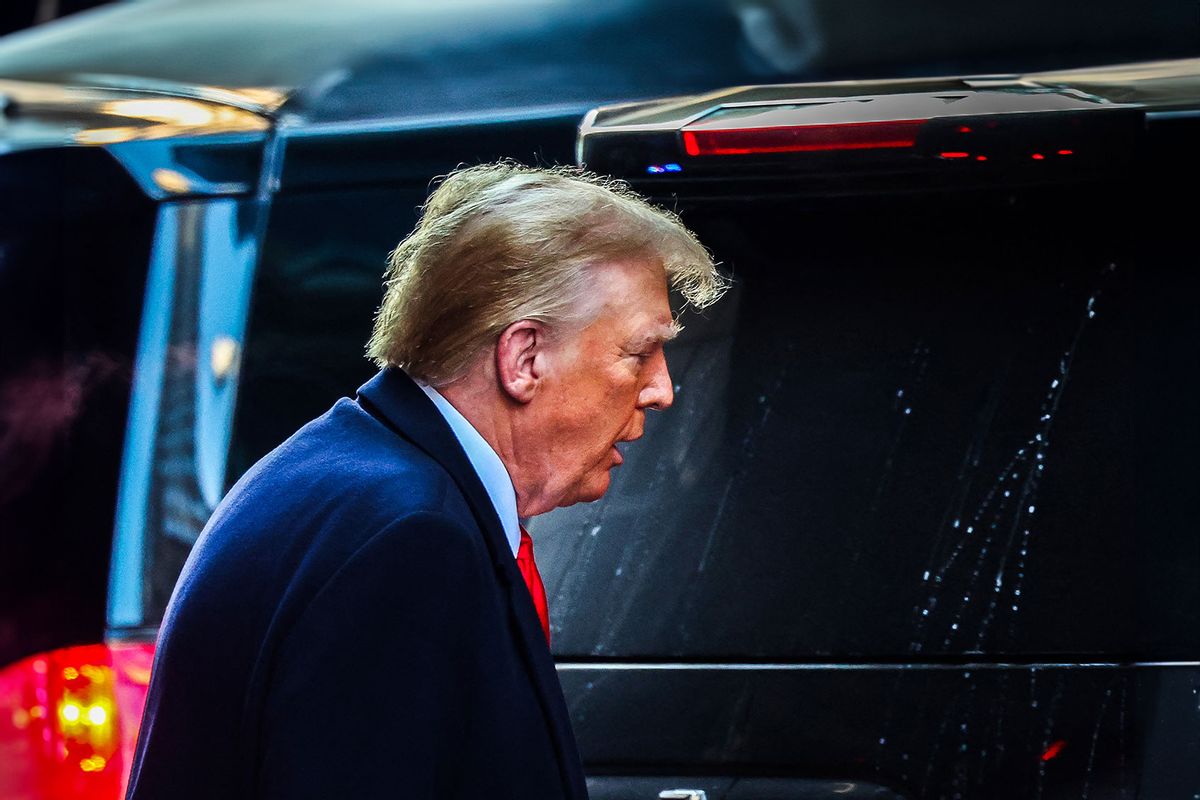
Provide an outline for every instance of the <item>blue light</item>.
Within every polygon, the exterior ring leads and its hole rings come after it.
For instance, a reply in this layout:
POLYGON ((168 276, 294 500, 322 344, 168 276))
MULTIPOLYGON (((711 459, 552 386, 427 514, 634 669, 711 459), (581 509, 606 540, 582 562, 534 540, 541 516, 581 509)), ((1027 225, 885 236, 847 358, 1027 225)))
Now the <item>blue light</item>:
POLYGON ((652 174, 658 174, 663 173, 667 171, 663 166, 652 165, 647 167, 646 172, 652 174))
POLYGON ((670 172, 682 172, 682 167, 677 163, 669 163, 664 166, 665 171, 670 172))

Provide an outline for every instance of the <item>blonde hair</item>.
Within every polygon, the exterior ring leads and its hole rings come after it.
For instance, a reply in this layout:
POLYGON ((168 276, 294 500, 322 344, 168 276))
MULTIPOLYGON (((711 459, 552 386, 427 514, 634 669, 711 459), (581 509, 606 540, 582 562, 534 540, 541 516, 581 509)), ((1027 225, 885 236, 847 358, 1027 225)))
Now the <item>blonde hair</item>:
POLYGON ((589 302, 589 267, 614 260, 646 260, 661 264, 670 284, 691 305, 700 309, 716 301, 727 286, 706 250, 674 214, 652 206, 621 182, 569 167, 529 168, 509 161, 460 169, 446 176, 424 205, 417 227, 389 256, 383 299, 366 352, 380 367, 399 366, 414 377, 439 387, 462 377, 478 354, 493 345, 506 326, 525 318, 551 325, 585 325, 596 304, 589 302))

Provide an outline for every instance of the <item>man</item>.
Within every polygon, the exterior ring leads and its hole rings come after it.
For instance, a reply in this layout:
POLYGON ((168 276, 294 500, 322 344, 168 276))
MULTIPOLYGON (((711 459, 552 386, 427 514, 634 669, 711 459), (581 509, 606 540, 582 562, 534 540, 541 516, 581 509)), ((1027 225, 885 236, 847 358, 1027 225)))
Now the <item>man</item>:
POLYGON ((130 785, 130 798, 582 798, 587 792, 550 652, 545 595, 520 518, 602 496, 621 457, 616 444, 640 438, 647 409, 666 409, 674 396, 662 347, 677 331, 668 300, 669 282, 694 306, 715 301, 723 286, 706 252, 680 223, 616 184, 573 170, 534 170, 503 162, 451 174, 430 197, 415 231, 393 252, 369 353, 383 369, 352 401, 344 398, 249 470, 220 505, 184 567, 164 621, 130 785))

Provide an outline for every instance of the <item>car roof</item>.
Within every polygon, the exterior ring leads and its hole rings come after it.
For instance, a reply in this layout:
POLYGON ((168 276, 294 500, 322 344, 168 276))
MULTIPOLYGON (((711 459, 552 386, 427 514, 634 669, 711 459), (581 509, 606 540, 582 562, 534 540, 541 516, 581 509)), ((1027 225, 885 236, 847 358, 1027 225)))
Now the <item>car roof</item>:
POLYGON ((138 2, 118 4, 0 40, 0 78, 91 87, 173 90, 215 86, 258 102, 269 111, 285 106, 294 123, 384 119, 574 103, 582 108, 602 101, 701 89, 721 81, 751 79, 738 51, 736 23, 722 3, 699 2, 686 19, 675 19, 667 3, 610 0, 583 5, 565 0, 451 0, 434 4, 385 0, 352 0, 331 4, 300 0, 200 0, 196 2, 138 2))
MULTIPOLYGON (((813 0, 799 17, 792 4, 727 0, 597 0, 586 5, 566 0, 447 0, 434 4, 402 0, 208 0, 138 0, 100 8, 0 39, 0 78, 88 87, 186 93, 216 87, 270 112, 285 111, 295 124, 394 119, 552 105, 590 107, 604 103, 702 91, 723 85, 907 74, 969 74, 1001 68, 1021 71, 1197 53, 1196 25, 1188 8, 1164 7, 1159 15, 1130 14, 1123 0, 1096 0, 1088 15, 1062 14, 1031 0, 1015 0, 985 26, 959 14, 912 15, 872 0, 848 16, 836 0, 813 0)), ((950 0, 936 0, 934 9, 955 10, 950 0)))
POLYGON ((1061 104, 1086 100, 1104 103, 1136 104, 1156 111, 1200 109, 1200 59, 1181 59, 1024 74, 958 76, 870 81, 830 81, 817 83, 744 86, 707 92, 701 95, 665 98, 647 102, 624 103, 600 109, 589 119, 589 127, 621 128, 676 127, 721 107, 766 107, 799 100, 832 100, 842 98, 896 98, 911 111, 917 98, 927 94, 964 93, 985 90, 1008 93, 1015 100, 1021 93, 1038 94, 1048 98, 1053 90, 1062 90, 1061 104))

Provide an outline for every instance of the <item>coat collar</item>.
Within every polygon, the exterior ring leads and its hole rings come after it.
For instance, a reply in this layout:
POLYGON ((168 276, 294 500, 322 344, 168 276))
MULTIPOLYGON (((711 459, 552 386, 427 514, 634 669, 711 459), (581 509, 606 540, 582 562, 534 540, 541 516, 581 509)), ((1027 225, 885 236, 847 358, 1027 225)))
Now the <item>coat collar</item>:
POLYGON ((587 798, 584 778, 555 666, 546 644, 540 622, 491 500, 450 427, 421 388, 399 368, 387 367, 358 389, 358 401, 366 410, 439 463, 449 474, 465 497, 479 527, 500 581, 507 596, 521 655, 528 667, 554 742, 564 784, 564 795, 569 798, 587 798))
POLYGON ((415 445, 445 468, 466 499, 481 530, 491 558, 499 569, 506 560, 513 561, 502 526, 487 492, 450 427, 420 387, 400 369, 392 367, 383 370, 358 390, 358 400, 395 432, 415 445))

